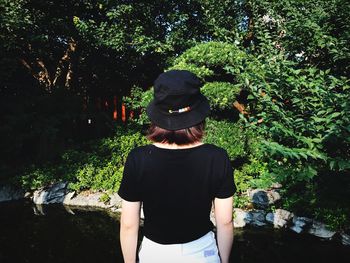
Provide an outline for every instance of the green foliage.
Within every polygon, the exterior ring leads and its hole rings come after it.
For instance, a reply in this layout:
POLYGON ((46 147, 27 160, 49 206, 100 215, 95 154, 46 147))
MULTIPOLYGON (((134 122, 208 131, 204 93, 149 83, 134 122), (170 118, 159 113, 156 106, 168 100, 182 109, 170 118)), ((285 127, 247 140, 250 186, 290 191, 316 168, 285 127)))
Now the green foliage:
POLYGON ((208 119, 206 123, 206 128, 204 142, 214 144, 227 150, 227 152, 231 160, 233 160, 239 157, 245 156, 247 154, 247 150, 245 146, 246 138, 242 128, 238 123, 233 123, 226 121, 217 121, 212 119, 208 119))
POLYGON ((349 182, 348 178, 340 178, 337 176, 338 181, 332 180, 326 174, 326 181, 320 180, 322 177, 317 180, 314 179, 307 182, 296 181, 292 181, 283 188, 281 193, 283 197, 282 200, 282 204, 284 208, 297 214, 314 218, 327 224, 332 230, 346 230, 350 223, 349 212, 350 212, 347 199, 349 182))
POLYGON ((139 131, 131 130, 124 130, 117 131, 117 134, 111 138, 105 138, 92 145, 92 153, 89 153, 87 157, 87 164, 82 163, 74 173, 74 180, 69 184, 69 188, 79 191, 84 189, 103 190, 108 190, 117 191, 120 184, 123 172, 123 167, 128 153, 135 147, 149 143, 139 131))
POLYGON ((241 15, 239 9, 235 8, 240 3, 234 3, 226 1, 211 1, 191 0, 190 2, 186 1, 170 1, 162 2, 158 1, 148 2, 127 2, 119 1, 115 2, 103 1, 98 5, 92 6, 99 15, 93 16, 82 15, 74 18, 74 22, 77 28, 86 39, 95 45, 107 47, 134 58, 135 54, 152 55, 171 55, 175 52, 180 52, 191 46, 197 41, 210 38, 221 39, 234 38, 237 27, 234 26, 240 22, 237 18, 241 15))
POLYGON ((254 167, 250 167, 250 165, 248 164, 244 164, 241 169, 238 169, 234 170, 234 176, 235 182, 237 189, 238 192, 243 193, 247 191, 250 187, 250 181, 252 181, 257 173, 254 173, 254 167))
POLYGON ((38 163, 43 163, 57 159, 61 154, 66 145, 71 145, 73 140, 77 142, 85 137, 87 131, 82 129, 82 122, 81 107, 82 99, 71 94, 62 93, 57 89, 52 95, 34 94, 30 96, 18 98, 10 97, 2 97, 0 102, 1 120, 3 123, 0 128, 0 142, 1 146, 0 153, 0 157, 2 161, 3 172, 0 173, 0 177, 10 177, 17 173, 22 173, 21 169, 25 166, 38 163))
MULTIPOLYGON (((265 66, 265 76, 251 74, 249 84, 251 92, 251 111, 256 116, 252 116, 251 121, 262 118, 264 120, 257 128, 268 140, 262 142, 262 146, 276 161, 286 159, 294 164, 300 162, 304 165, 320 169, 329 169, 332 161, 332 170, 336 166, 334 158, 334 152, 329 141, 337 140, 342 146, 337 150, 342 159, 349 159, 349 145, 347 128, 350 122, 348 117, 349 107, 348 103, 349 99, 349 85, 347 80, 343 78, 336 78, 324 72, 310 67, 306 69, 295 69, 294 64, 281 60, 276 60, 274 65, 265 66), (260 95, 263 90, 264 96, 260 95)), ((345 168, 347 163, 343 161, 341 166, 345 168)))
POLYGON ((24 28, 32 26, 31 15, 26 8, 24 8, 28 1, 26 0, 1 0, 0 3, 1 16, 0 17, 0 26, 1 32, 3 32, 0 36, 0 42, 1 46, 7 49, 7 50, 11 48, 11 45, 16 44, 13 33, 17 31, 22 31, 24 28))
MULTIPOLYGON (((26 0, 1 0, 0 35, 0 92, 12 96, 1 101, 1 159, 0 174, 9 177, 22 171, 17 167, 27 167, 17 179, 26 189, 34 189, 59 180, 68 180, 70 189, 117 190, 126 156, 133 147, 147 143, 140 132, 141 127, 150 124, 144 110, 153 97, 153 89, 143 91, 166 66, 170 69, 186 69, 198 75, 204 83, 202 91, 208 97, 213 111, 207 122, 206 141, 225 148, 234 164, 236 181, 239 194, 235 202, 236 207, 244 207, 247 201, 242 193, 249 187, 268 187, 273 180, 281 181, 285 189, 284 207, 322 219, 336 228, 342 228, 350 222, 345 217, 346 205, 338 207, 329 205, 322 198, 330 187, 322 188, 320 180, 326 175, 336 181, 341 181, 336 175, 350 173, 350 113, 349 56, 350 36, 349 5, 342 0, 268 1, 225 1, 203 0, 154 2, 138 1, 40 1, 35 4, 26 0), (92 101, 97 97, 105 97, 111 94, 122 97, 127 107, 142 112, 138 118, 129 122, 132 126, 128 131, 119 127, 113 137, 86 142, 89 138, 78 132, 77 124, 88 115, 98 123, 96 132, 101 137, 108 118, 98 117, 93 111, 81 112, 82 101, 76 95, 92 101), (243 104, 247 113, 242 115, 231 105, 237 100, 243 104), (58 95, 59 87, 69 88, 65 96, 58 95), (46 89, 35 98, 36 85, 46 89), (73 43, 78 48, 69 50, 73 43)), ((350 194, 345 185, 338 184, 348 201, 350 194)))
POLYGON ((235 195, 234 199, 233 200, 233 205, 235 208, 239 208, 243 209, 247 208, 248 205, 250 201, 249 202, 249 197, 246 195, 235 195))
POLYGON ((237 177, 238 185, 241 185, 241 192, 245 191, 249 188, 260 188, 265 189, 270 188, 272 184, 277 179, 273 177, 268 168, 268 163, 264 162, 253 157, 249 163, 244 164, 242 168, 237 171, 237 177))
MULTIPOLYGON (((191 48, 186 51, 174 61, 174 65, 169 69, 178 69, 189 70, 204 80, 219 79, 223 79, 228 67, 235 73, 239 74, 248 55, 237 47, 236 45, 228 43, 211 41, 211 42, 199 44, 191 48)), ((230 78, 234 81, 235 79, 230 78)))
POLYGON ((143 102, 142 104, 143 91, 142 88, 135 86, 131 87, 130 96, 125 96, 123 97, 123 101, 126 107, 127 108, 136 110, 141 108, 145 106, 143 102))
POLYGON ((315 218, 325 223, 333 230, 345 230, 346 226, 350 224, 350 220, 348 216, 350 211, 347 207, 347 209, 341 208, 337 207, 339 208, 316 208, 314 212, 314 214, 315 218))
POLYGON ((256 45, 260 52, 270 54, 273 52, 280 51, 284 52, 288 59, 296 61, 301 64, 306 65, 315 65, 322 69, 331 69, 336 75, 349 75, 349 46, 350 36, 349 6, 343 0, 325 1, 327 0, 315 1, 311 0, 299 1, 281 0, 283 1, 249 1, 249 9, 254 27, 252 31, 256 45))
POLYGON ((140 96, 138 104, 140 105, 141 109, 141 113, 136 121, 139 125, 149 125, 150 123, 150 121, 147 115, 145 110, 148 104, 152 101, 153 97, 153 88, 142 93, 142 95, 140 96))
POLYGON ((108 202, 112 199, 111 198, 107 193, 102 193, 104 194, 100 196, 99 201, 100 201, 106 204, 106 203, 110 203, 108 202))
POLYGON ((35 189, 49 184, 59 180, 64 180, 69 181, 68 188, 73 190, 80 191, 89 189, 96 190, 106 190, 117 191, 121 181, 125 161, 128 154, 133 148, 148 143, 144 136, 136 129, 131 127, 125 128, 119 126, 116 131, 115 136, 94 141, 89 142, 77 149, 69 150, 63 153, 59 163, 48 163, 44 166, 32 167, 23 175, 15 179, 26 189, 35 189))
MULTIPOLYGON (((264 188, 268 187, 276 180, 281 182, 288 189, 292 189, 294 183, 306 186, 311 186, 321 172, 328 171, 332 173, 348 170, 350 157, 349 152, 350 147, 349 140, 349 83, 347 78, 331 75, 329 70, 320 70, 312 66, 300 67, 297 63, 287 59, 283 52, 277 49, 272 50, 270 38, 266 35, 264 41, 259 42, 261 56, 252 56, 246 54, 233 45, 224 43, 206 43, 195 46, 176 59, 174 68, 189 70, 197 74, 206 82, 203 91, 209 98, 212 107, 231 110, 228 105, 234 101, 232 94, 228 92, 227 86, 234 86, 237 90, 244 89, 249 92, 247 107, 248 116, 241 115, 241 126, 244 130, 244 137, 245 143, 238 148, 247 150, 244 152, 235 153, 229 149, 233 144, 236 150, 240 144, 236 142, 231 143, 234 133, 232 128, 225 129, 225 125, 217 123, 212 127, 208 125, 209 140, 229 150, 232 160, 240 156, 247 158, 244 164, 235 170, 235 176, 238 192, 242 193, 251 187, 264 188), (228 135, 220 137, 220 131, 228 135), (254 140, 259 135, 260 140, 254 140), (252 139, 250 145, 248 137, 252 139)), ((315 207, 313 203, 315 192, 314 188, 307 187, 308 198, 300 198, 288 190, 288 194, 284 199, 286 207, 302 207, 309 206, 311 210, 315 207)), ((227 127, 236 125, 233 120, 229 120, 227 127)), ((312 210, 305 213, 312 214, 312 210)))
POLYGON ((55 176, 54 172, 55 172, 53 168, 48 166, 40 168, 37 168, 33 166, 32 166, 26 170, 23 175, 19 178, 19 182, 16 183, 18 183, 26 190, 35 190, 48 185, 54 180, 55 176))
POLYGON ((210 103, 211 109, 224 110, 228 110, 232 109, 233 106, 232 106, 235 101, 241 90, 241 89, 240 85, 232 85, 231 83, 223 82, 210 82, 205 84, 202 88, 202 93, 208 98, 210 103))
POLYGON ((86 164, 81 167, 80 166, 76 172, 75 170, 75 175, 77 182, 78 183, 70 183, 69 186, 70 189, 78 191, 88 189, 94 185, 94 178, 97 171, 96 170, 95 166, 91 164, 86 164))

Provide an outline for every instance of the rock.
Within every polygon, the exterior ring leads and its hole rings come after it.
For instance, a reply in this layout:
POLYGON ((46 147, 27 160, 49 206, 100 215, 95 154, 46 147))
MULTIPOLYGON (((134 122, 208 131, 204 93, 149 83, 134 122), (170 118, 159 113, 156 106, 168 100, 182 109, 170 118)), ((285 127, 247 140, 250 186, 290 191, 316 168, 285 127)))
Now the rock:
POLYGON ((268 207, 269 203, 269 199, 266 191, 261 189, 256 189, 249 191, 249 197, 254 206, 254 208, 259 209, 265 209, 268 207))
POLYGON ((28 191, 26 193, 25 191, 24 198, 31 198, 33 193, 28 191))
POLYGON ((110 210, 112 212, 117 213, 121 213, 122 209, 120 208, 115 207, 111 207, 110 210))
POLYGON ((330 239, 334 236, 336 232, 328 229, 327 228, 325 224, 317 221, 313 221, 313 223, 311 227, 308 231, 308 233, 316 236, 322 238, 326 239, 330 239))
POLYGON ((273 213, 268 213, 266 216, 266 221, 274 225, 275 228, 279 228, 286 227, 289 221, 293 218, 293 214, 290 212, 286 210, 280 209, 275 209, 277 210, 273 213))
POLYGON ((0 202, 15 200, 21 199, 25 197, 25 194, 23 190, 17 187, 10 185, 0 185, 0 202))
POLYGON ((88 193, 90 194, 81 193, 77 194, 74 192, 70 192, 65 195, 65 196, 63 200, 63 204, 67 205, 76 206, 88 206, 104 208, 113 208, 111 207, 119 208, 121 207, 122 201, 121 197, 116 193, 114 193, 110 195, 110 199, 108 203, 101 202, 100 197, 105 194, 102 192, 88 193))
POLYGON ((264 226, 266 225, 265 216, 265 211, 261 210, 253 210, 248 212, 246 218, 244 219, 247 223, 252 225, 255 226, 264 226))
POLYGON ((293 225, 289 228, 293 231, 297 233, 301 233, 301 232, 305 231, 306 228, 309 227, 312 222, 312 219, 304 217, 300 217, 294 216, 293 219, 293 225))
POLYGON ((110 199, 108 203, 101 202, 100 197, 105 193, 99 192, 88 192, 88 195, 85 191, 78 194, 74 191, 68 192, 67 194, 67 182, 60 182, 52 185, 52 186, 42 189, 36 190, 33 195, 33 202, 36 204, 42 204, 63 203, 64 205, 79 206, 87 206, 105 208, 117 207, 117 208, 121 207, 122 200, 117 193, 111 194, 110 199))
POLYGON ((106 208, 113 207, 109 204, 106 204, 100 201, 100 197, 104 194, 100 192, 92 193, 91 193, 87 195, 82 193, 80 193, 76 195, 72 192, 69 192, 62 201, 64 202, 62 203, 66 205, 79 206, 86 206, 97 207, 106 208))
POLYGON ((65 210, 70 214, 75 215, 75 212, 68 206, 64 205, 65 210))
POLYGON ((281 199, 281 198, 280 194, 277 191, 273 190, 269 190, 271 191, 267 191, 267 195, 269 200, 269 203, 270 205, 275 203, 281 199))
POLYGON ((44 207, 40 204, 34 204, 33 209, 34 214, 37 215, 44 215, 46 214, 44 210, 44 207))
POLYGON ((268 206, 275 203, 281 199, 281 198, 280 194, 276 191, 275 190, 271 190, 267 191, 262 189, 253 189, 255 190, 250 190, 248 193, 250 199, 253 204, 254 208, 259 209, 264 209, 268 208, 268 206))
POLYGON ((266 217, 265 218, 267 222, 273 224, 274 222, 274 213, 270 212, 266 215, 266 217))
POLYGON ((122 205, 122 198, 116 193, 112 194, 110 196, 110 205, 115 207, 120 208, 122 205))
POLYGON ((266 225, 265 218, 265 212, 262 210, 256 210, 248 211, 248 212, 238 208, 234 208, 234 214, 233 223, 235 228, 240 228, 244 227, 249 224, 255 226, 264 226, 266 225))
POLYGON ((341 237, 341 241, 343 245, 350 246, 350 235, 345 233, 341 233, 340 235, 341 237))
POLYGON ((67 182, 58 182, 56 183, 55 183, 49 187, 42 189, 36 190, 33 195, 33 202, 36 204, 45 204, 62 203, 65 197, 66 193, 66 188, 68 184, 67 182))
POLYGON ((66 194, 63 200, 63 203, 66 204, 70 201, 68 200, 71 200, 75 195, 76 197, 76 192, 74 191, 72 192, 70 192, 66 194))
POLYGON ((282 188, 282 184, 278 183, 273 183, 271 186, 271 188, 275 189, 279 189, 282 188))
POLYGON ((238 228, 242 228, 242 227, 246 226, 247 222, 247 212, 243 210, 238 208, 234 208, 234 227, 238 228))

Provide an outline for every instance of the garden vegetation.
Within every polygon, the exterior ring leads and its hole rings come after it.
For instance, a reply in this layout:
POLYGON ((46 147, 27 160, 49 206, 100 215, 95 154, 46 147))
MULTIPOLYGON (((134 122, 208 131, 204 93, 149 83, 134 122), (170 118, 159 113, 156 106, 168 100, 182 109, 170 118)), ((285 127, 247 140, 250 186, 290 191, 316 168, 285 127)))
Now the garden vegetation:
POLYGON ((253 188, 269 188, 275 183, 281 183, 283 201, 279 205, 300 215, 314 217, 325 222, 335 229, 347 230, 350 226, 350 88, 349 84, 350 66, 350 8, 346 1, 340 0, 221 1, 207 0, 173 1, 54 1, 0 0, 0 38, 1 146, 0 180, 12 182, 30 191, 63 180, 69 182, 69 188, 76 191, 92 190, 113 193, 118 189, 126 156, 132 148, 149 143, 144 136, 149 121, 144 111, 145 107, 152 98, 152 81, 161 71, 173 69, 186 69, 198 75, 204 83, 202 91, 209 98, 212 112, 206 124, 205 142, 215 144, 226 149, 232 161, 238 192, 235 199, 235 206, 245 208, 248 204, 246 190, 253 188), (122 102, 128 116, 124 121, 119 117, 123 114, 122 102))

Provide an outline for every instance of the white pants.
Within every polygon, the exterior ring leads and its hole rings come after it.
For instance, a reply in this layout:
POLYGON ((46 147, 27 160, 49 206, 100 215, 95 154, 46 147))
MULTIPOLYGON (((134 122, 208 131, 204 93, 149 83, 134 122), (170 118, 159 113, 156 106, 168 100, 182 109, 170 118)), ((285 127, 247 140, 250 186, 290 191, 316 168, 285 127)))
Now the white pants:
POLYGON ((187 243, 177 244, 161 244, 154 242, 144 236, 143 238, 139 252, 139 263, 220 263, 220 259, 218 253, 218 249, 217 247, 214 233, 211 231, 205 235, 198 239, 187 243))

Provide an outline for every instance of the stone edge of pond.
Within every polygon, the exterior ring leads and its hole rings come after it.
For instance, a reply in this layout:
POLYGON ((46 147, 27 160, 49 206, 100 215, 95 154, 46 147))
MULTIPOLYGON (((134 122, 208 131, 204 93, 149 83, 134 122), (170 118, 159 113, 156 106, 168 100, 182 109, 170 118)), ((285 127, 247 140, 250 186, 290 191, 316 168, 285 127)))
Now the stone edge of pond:
MULTIPOLYGON (((280 201, 280 196, 278 192, 274 190, 255 189, 247 192, 248 195, 254 207, 249 210, 243 210, 239 208, 234 208, 234 227, 241 228, 248 226, 261 227, 288 228, 297 233, 307 233, 323 239, 331 240, 337 237, 343 245, 350 246, 350 237, 349 233, 332 231, 323 223, 310 218, 293 215, 293 213, 283 209, 276 209, 273 211, 266 211, 270 205, 280 201)), ((0 202, 23 199, 24 198, 29 199, 36 205, 37 213, 42 213, 42 209, 40 205, 55 204, 63 204, 68 213, 75 214, 69 207, 92 207, 106 209, 113 213, 120 213, 122 200, 117 193, 109 194, 110 199, 106 203, 99 200, 106 193, 100 192, 87 191, 78 193, 74 191, 68 191, 68 182, 57 182, 47 187, 38 189, 32 192, 26 192, 21 189, 11 185, 0 185, 0 202)), ((211 213, 211 219, 215 226, 215 219, 213 213, 211 213)), ((144 218, 142 209, 141 211, 141 218, 144 218)))

